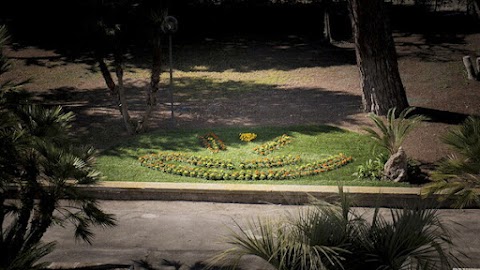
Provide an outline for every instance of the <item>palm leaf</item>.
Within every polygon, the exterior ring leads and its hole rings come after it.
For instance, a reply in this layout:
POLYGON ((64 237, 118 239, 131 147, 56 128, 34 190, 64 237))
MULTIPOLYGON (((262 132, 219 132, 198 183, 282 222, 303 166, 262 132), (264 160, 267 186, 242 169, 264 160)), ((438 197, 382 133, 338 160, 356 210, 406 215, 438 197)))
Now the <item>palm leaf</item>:
POLYGON ((52 242, 51 243, 43 244, 39 243, 23 251, 15 257, 15 259, 7 266, 6 266, 5 270, 26 270, 24 269, 37 270, 44 269, 48 264, 48 262, 37 263, 38 261, 47 255, 52 252, 56 244, 52 242))
POLYGON ((479 193, 475 190, 480 184, 480 118, 476 117, 468 117, 462 125, 450 131, 441 139, 452 148, 456 153, 452 154, 439 162, 437 168, 432 174, 432 178, 434 182, 424 187, 423 195, 428 196, 437 193, 442 193, 441 199, 454 199, 453 206, 462 208, 468 205, 475 204, 480 205, 479 193))
POLYGON ((396 108, 392 108, 387 113, 386 120, 374 114, 369 114, 369 117, 373 122, 378 131, 368 127, 362 129, 381 147, 387 150, 391 155, 397 152, 399 147, 400 147, 407 136, 419 123, 427 119, 425 116, 417 115, 407 117, 415 108, 411 107, 404 110, 396 117, 396 108))

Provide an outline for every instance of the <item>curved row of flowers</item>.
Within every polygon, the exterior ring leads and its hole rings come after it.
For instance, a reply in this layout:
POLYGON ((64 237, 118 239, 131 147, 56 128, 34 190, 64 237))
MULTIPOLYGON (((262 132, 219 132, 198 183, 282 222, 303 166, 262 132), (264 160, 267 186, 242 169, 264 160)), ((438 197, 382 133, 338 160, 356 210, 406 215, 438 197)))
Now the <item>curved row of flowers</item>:
POLYGON ((213 132, 208 133, 198 137, 204 147, 215 153, 220 151, 224 151, 228 150, 224 142, 213 132))
POLYGON ((212 168, 220 168, 232 170, 237 169, 247 169, 268 168, 281 167, 300 163, 302 161, 300 156, 285 155, 281 156, 266 158, 268 157, 242 161, 237 163, 229 159, 223 159, 204 156, 191 155, 173 152, 174 153, 165 152, 161 152, 156 154, 151 154, 140 157, 139 160, 142 164, 146 163, 163 162, 179 162, 201 167, 212 168))
MULTIPOLYGON (((242 162, 238 164, 226 161, 217 163, 222 160, 206 157, 202 157, 177 153, 161 153, 142 156, 139 160, 143 166, 166 173, 184 176, 202 178, 210 180, 276 180, 293 179, 301 177, 314 175, 333 170, 343 166, 351 162, 353 158, 340 154, 321 160, 306 163, 301 161, 299 157, 291 157, 289 161, 298 160, 285 168, 285 163, 280 169, 278 166, 264 167, 254 167, 246 168, 240 164, 250 164, 253 166, 255 163, 242 162)), ((288 159, 284 157, 278 157, 271 159, 277 161, 288 159)))
POLYGON ((272 152, 279 149, 284 146, 290 143, 291 143, 291 136, 289 136, 285 134, 283 134, 283 135, 276 138, 271 141, 265 143, 253 149, 257 154, 262 155, 267 155, 272 152))

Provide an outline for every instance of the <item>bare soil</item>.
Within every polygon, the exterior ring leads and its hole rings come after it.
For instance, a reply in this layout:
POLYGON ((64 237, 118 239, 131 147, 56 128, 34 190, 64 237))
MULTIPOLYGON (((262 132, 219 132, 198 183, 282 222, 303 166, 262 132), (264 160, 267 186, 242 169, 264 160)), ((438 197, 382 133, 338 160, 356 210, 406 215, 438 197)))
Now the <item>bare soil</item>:
MULTIPOLYGON (((352 43, 338 43, 333 46, 325 46, 297 36, 287 36, 272 40, 257 38, 234 37, 221 39, 207 38, 193 44, 175 45, 174 50, 174 111, 175 121, 172 126, 169 100, 167 66, 162 78, 162 90, 158 93, 159 105, 153 116, 151 128, 209 128, 221 126, 254 126, 282 126, 312 124, 328 124, 355 131, 361 131, 361 127, 370 124, 366 114, 362 110, 359 80, 352 43)), ((414 34, 396 33, 395 37, 401 74, 410 104, 431 118, 412 133, 405 143, 406 154, 424 163, 432 163, 448 154, 449 150, 441 142, 440 138, 449 129, 463 121, 467 115, 480 114, 480 82, 467 80, 462 63, 462 55, 480 56, 480 34, 433 36, 414 34)), ((123 128, 114 97, 109 95, 104 82, 94 63, 87 54, 73 59, 53 50, 15 45, 7 53, 14 61, 14 68, 6 77, 16 80, 32 78, 33 82, 25 88, 35 94, 40 103, 61 105, 77 114, 75 130, 82 139, 100 149, 105 149, 128 137, 123 128)), ((142 111, 145 97, 142 92, 148 85, 149 58, 131 58, 125 77, 133 115, 138 116, 142 111)))

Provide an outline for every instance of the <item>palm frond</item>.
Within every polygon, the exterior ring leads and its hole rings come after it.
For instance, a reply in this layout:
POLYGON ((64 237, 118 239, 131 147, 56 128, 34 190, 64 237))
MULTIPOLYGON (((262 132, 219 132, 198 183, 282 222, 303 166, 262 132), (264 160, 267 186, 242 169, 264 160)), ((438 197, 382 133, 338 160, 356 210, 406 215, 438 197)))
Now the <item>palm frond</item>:
POLYGON ((379 215, 375 215, 374 221, 369 229, 364 231, 363 238, 360 243, 362 247, 362 254, 368 258, 365 262, 364 269, 412 269, 409 267, 422 266, 418 269, 444 269, 443 267, 451 268, 459 263, 455 258, 451 252, 453 244, 451 240, 450 233, 442 224, 439 219, 435 209, 404 209, 400 210, 392 210, 390 214, 393 221, 389 222, 379 215))
POLYGON ((373 122, 378 131, 368 127, 363 128, 374 141, 381 147, 387 150, 391 155, 397 152, 399 147, 400 147, 407 136, 419 123, 427 119, 425 116, 419 115, 408 116, 416 108, 411 107, 404 110, 396 117, 396 108, 391 108, 388 112, 385 120, 381 117, 374 114, 369 114, 369 117, 373 122))
POLYGON ((452 154, 439 162, 437 168, 432 174, 432 178, 434 182, 427 185, 422 189, 425 196, 429 196, 436 193, 441 193, 440 199, 452 199, 454 207, 462 208, 468 205, 476 204, 480 206, 480 200, 478 192, 474 190, 480 186, 480 117, 468 117, 463 124, 455 129, 451 130, 442 137, 442 140, 452 148, 456 153, 452 154))
POLYGON ((44 269, 48 264, 48 262, 37 263, 41 259, 52 252, 55 246, 55 242, 49 242, 51 243, 43 244, 39 243, 25 250, 20 253, 12 260, 11 260, 9 264, 5 266, 0 266, 0 267, 5 267, 1 269, 10 270, 26 270, 24 269, 37 270, 44 269))

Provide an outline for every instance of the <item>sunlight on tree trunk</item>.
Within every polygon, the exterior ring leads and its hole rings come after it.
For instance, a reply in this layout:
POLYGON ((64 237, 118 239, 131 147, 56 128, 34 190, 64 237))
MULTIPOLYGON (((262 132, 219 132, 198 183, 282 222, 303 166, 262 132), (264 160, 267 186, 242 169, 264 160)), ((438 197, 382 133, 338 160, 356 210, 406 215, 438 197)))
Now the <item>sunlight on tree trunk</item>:
POLYGON ((385 115, 390 108, 396 107, 398 111, 402 111, 409 106, 404 88, 399 74, 395 47, 383 0, 349 0, 349 6, 354 36, 357 64, 360 74, 360 82, 363 93, 363 104, 365 112, 372 112, 378 115, 385 115))

